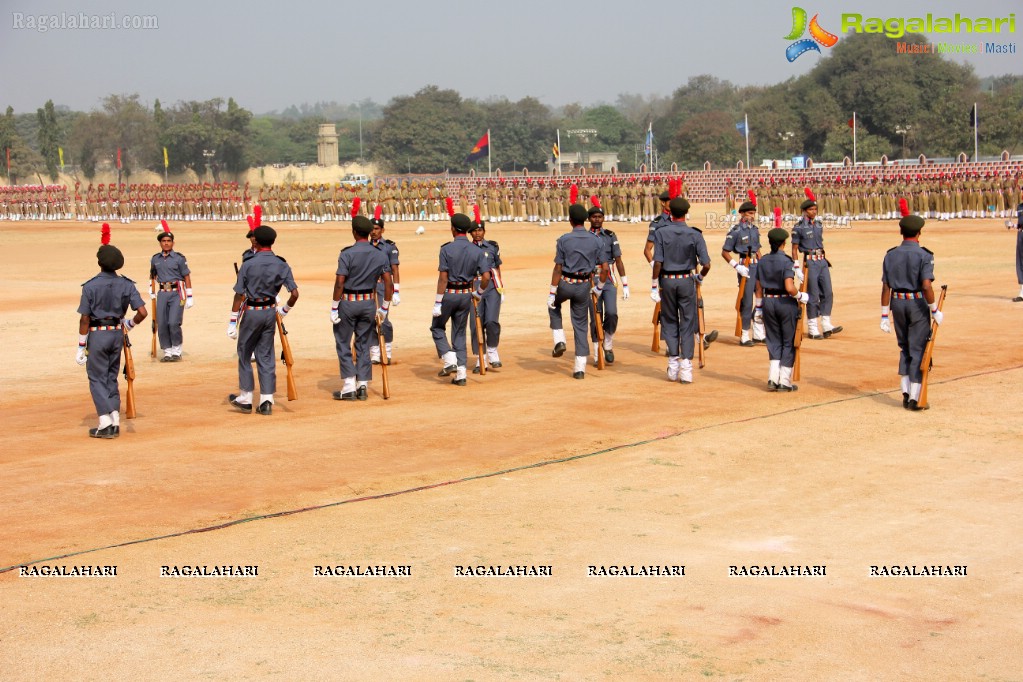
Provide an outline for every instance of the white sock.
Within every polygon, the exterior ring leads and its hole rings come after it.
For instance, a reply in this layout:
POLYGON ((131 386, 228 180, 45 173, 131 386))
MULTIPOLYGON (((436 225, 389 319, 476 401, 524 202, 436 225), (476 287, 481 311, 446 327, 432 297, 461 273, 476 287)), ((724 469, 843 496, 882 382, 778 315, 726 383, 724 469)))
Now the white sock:
POLYGON ((267 402, 274 403, 274 398, 273 394, 260 394, 260 404, 267 402))
POLYGON ((780 380, 780 360, 769 360, 769 381, 775 384, 778 384, 780 380))
POLYGON ((910 389, 909 394, 911 400, 919 400, 920 395, 922 387, 922 384, 918 383, 910 383, 910 389))
POLYGON ((351 393, 355 391, 356 387, 356 377, 347 377, 343 379, 343 385, 341 391, 343 393, 351 393))
POLYGON ((112 425, 112 419, 110 414, 99 415, 98 429, 103 429, 108 427, 112 425))
POLYGON ((567 343, 565 334, 564 329, 552 329, 553 339, 555 344, 560 343, 567 343))
POLYGON ((780 367, 779 380, 779 384, 783 386, 791 387, 792 385, 791 377, 792 377, 793 367, 780 367))
POLYGON ((111 422, 113 426, 119 426, 119 412, 116 410, 110 413, 111 422))
POLYGON ((450 351, 443 354, 442 359, 445 367, 455 365, 457 361, 457 357, 455 351, 450 351))
POLYGON ((462 380, 466 379, 466 366, 457 366, 455 378, 457 380, 462 380))
POLYGON ((612 350, 613 346, 613 334, 605 332, 603 344, 603 348, 606 350, 612 350))
POLYGON ((679 356, 669 356, 668 361, 667 376, 670 381, 677 381, 679 372, 679 356))
POLYGON ((236 399, 237 403, 251 405, 253 395, 251 391, 240 391, 236 399))
POLYGON ((574 371, 576 372, 585 371, 586 365, 588 360, 587 356, 576 356, 575 358, 574 371))
POLYGON ((900 378, 900 382, 901 392, 908 395, 910 392, 911 385, 908 375, 901 375, 900 378))

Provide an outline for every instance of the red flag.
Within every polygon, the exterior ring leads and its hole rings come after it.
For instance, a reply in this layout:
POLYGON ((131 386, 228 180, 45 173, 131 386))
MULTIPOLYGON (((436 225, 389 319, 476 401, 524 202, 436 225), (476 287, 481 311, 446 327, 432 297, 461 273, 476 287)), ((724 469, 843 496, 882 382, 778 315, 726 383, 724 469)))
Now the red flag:
POLYGON ((847 123, 850 128, 855 128, 855 117, 848 119, 847 123))
POLYGON ((116 163, 118 169, 121 169, 122 167, 121 152, 121 148, 117 148, 117 152, 116 163))
POLYGON ((489 131, 483 135, 466 157, 466 162, 471 162, 488 155, 489 149, 489 131))

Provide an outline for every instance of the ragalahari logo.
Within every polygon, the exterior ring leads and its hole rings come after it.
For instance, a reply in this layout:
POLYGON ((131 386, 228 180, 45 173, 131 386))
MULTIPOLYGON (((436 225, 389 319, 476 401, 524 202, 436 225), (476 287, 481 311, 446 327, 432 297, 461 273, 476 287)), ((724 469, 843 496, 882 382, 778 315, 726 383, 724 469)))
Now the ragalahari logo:
POLYGON ((828 48, 833 47, 838 41, 838 36, 823 29, 818 23, 819 15, 815 14, 807 26, 807 12, 799 7, 792 7, 793 22, 791 31, 784 39, 789 40, 796 40, 786 50, 786 57, 789 62, 793 62, 800 56, 809 51, 821 52, 818 44, 828 48), (808 29, 811 38, 801 38, 808 29))

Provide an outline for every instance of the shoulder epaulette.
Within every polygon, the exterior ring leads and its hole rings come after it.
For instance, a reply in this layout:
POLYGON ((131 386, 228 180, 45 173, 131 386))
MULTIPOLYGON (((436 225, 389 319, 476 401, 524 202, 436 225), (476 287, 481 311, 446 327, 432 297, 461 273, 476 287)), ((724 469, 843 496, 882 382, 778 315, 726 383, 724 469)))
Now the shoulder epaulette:
POLYGON ((342 253, 352 248, 354 245, 350 245, 341 249, 341 253, 342 253))
POLYGON ((127 281, 132 284, 135 284, 135 281, 123 275, 120 276, 127 281))
POLYGON ((383 241, 389 244, 393 245, 396 243, 389 239, 387 239, 385 238, 383 241))
POLYGON ((274 254, 277 258, 281 260, 282 262, 287 263, 287 261, 282 257, 276 254, 274 254))
POLYGON ((899 247, 897 246, 893 247, 892 247, 885 252, 888 253, 889 253, 897 249, 899 247))
POLYGON ((495 249, 499 249, 499 247, 498 242, 491 240, 486 240, 491 244, 492 244, 495 249))
POLYGON ((929 254, 933 256, 934 254, 934 253, 925 247, 921 246, 921 249, 929 254))

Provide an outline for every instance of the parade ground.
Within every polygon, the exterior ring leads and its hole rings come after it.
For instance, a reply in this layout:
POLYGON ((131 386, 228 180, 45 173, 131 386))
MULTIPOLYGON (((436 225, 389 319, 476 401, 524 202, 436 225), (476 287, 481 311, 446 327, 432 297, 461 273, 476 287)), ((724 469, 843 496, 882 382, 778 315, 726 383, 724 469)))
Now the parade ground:
MULTIPOLYGON (((185 312, 183 361, 164 364, 150 357, 150 320, 132 331, 137 412, 114 441, 88 438, 97 421, 83 368, 75 365, 80 285, 98 272, 99 222, 0 222, 8 260, 2 274, 3 433, 0 437, 4 522, 0 528, 0 659, 5 680, 211 679, 622 680, 1020 680, 1023 661, 1021 385, 1023 381, 1023 303, 1015 303, 1014 234, 999 220, 928 221, 920 241, 935 253, 936 285, 949 285, 929 389, 930 411, 902 409, 896 339, 878 330, 882 256, 900 241, 896 221, 858 223, 824 231, 836 294, 833 321, 845 331, 824 341, 805 340, 797 393, 767 392, 767 349, 740 347, 734 335, 736 280, 719 254, 729 224, 707 218, 716 206, 695 206, 690 223, 703 229, 714 265, 704 285, 707 325, 721 334, 691 386, 665 380, 666 357, 652 352, 650 270, 642 256, 646 224, 607 223, 620 239, 633 295, 621 301, 614 364, 573 381, 571 353, 552 359, 546 302, 556 240, 568 224, 491 223, 486 236, 500 243, 507 297, 502 312, 501 366, 458 387, 443 377, 429 332, 439 246, 452 237, 446 223, 391 223, 385 234, 401 248, 401 305, 392 308, 395 338, 389 400, 383 400, 378 366, 366 402, 337 402, 330 395, 341 387, 329 315, 338 250, 352 242, 350 223, 278 223, 275 251, 291 264, 302 296, 287 319, 299 399, 288 402, 280 362, 274 415, 240 414, 226 400, 237 387, 236 345, 226 335, 236 263, 248 244, 246 223, 169 223, 192 270, 195 307, 185 312)), ((110 223, 127 275, 147 291, 149 257, 159 250, 152 222, 110 223)))

